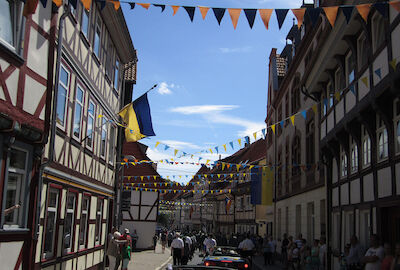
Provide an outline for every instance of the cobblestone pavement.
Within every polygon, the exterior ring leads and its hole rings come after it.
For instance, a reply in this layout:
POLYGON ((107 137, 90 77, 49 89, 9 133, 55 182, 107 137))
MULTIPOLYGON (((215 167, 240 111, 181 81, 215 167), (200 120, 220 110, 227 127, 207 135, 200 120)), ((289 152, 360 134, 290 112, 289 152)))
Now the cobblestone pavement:
POLYGON ((264 269, 273 270, 280 270, 284 269, 283 265, 276 261, 274 265, 264 265, 264 260, 263 256, 254 256, 253 259, 253 265, 252 269, 255 270, 266 270, 264 269))
POLYGON ((131 270, 153 270, 157 269, 168 262, 168 260, 172 260, 171 253, 170 249, 166 248, 164 253, 162 253, 162 249, 161 244, 158 243, 156 247, 156 253, 152 250, 137 252, 133 252, 132 255, 132 259, 129 265, 128 269, 131 270))

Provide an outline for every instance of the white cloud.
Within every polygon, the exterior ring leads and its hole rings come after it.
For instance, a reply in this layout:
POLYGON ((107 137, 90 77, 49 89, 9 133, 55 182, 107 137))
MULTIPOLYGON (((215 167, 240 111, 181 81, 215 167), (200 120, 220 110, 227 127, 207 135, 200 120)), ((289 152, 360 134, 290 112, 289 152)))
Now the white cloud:
POLYGON ((173 84, 168 85, 166 82, 161 82, 158 88, 158 93, 162 95, 168 95, 173 93, 171 89, 172 89, 176 86, 173 84))
POLYGON ((175 112, 180 113, 187 115, 194 114, 200 114, 219 113, 217 112, 232 110, 239 107, 240 106, 234 105, 202 105, 198 106, 189 106, 175 107, 170 109, 171 112, 175 112))
POLYGON ((225 53, 247 53, 252 51, 252 47, 250 46, 244 46, 246 47, 232 48, 219 48, 220 52, 225 53))

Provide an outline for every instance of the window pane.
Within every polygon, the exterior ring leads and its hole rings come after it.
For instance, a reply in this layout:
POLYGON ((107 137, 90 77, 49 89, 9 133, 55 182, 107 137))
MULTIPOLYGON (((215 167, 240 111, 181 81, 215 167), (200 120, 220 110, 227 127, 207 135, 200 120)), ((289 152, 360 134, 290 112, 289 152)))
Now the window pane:
MULTIPOLYGON (((46 230, 45 232, 44 251, 46 253, 52 253, 53 249, 53 246, 55 229, 56 213, 52 211, 48 211, 47 214, 46 230)), ((46 258, 50 257, 50 255, 46 254, 45 258, 46 258)))
POLYGON ((69 76, 68 72, 63 68, 65 67, 61 67, 60 76, 60 82, 64 84, 64 86, 68 87, 69 83, 69 76))
POLYGON ((66 252, 70 252, 71 247, 72 235, 73 213, 71 212, 67 212, 65 220, 64 240, 64 249, 66 249, 66 252))
POLYGON ((99 58, 100 54, 100 34, 97 30, 95 34, 94 47, 94 51, 95 53, 99 58))
POLYGON ((58 193, 54 192, 50 192, 49 195, 48 203, 48 207, 52 207, 56 208, 57 207, 58 193))
POLYGON ((82 16, 82 23, 81 21, 82 27, 82 31, 85 36, 88 37, 89 21, 89 15, 88 11, 84 10, 83 9, 82 16))
POLYGON ((120 61, 116 60, 115 67, 114 82, 114 88, 117 89, 118 89, 119 73, 119 62, 120 61))
POLYGON ((0 0, 0 26, 1 24, 0 31, 0 38, 7 42, 9 44, 14 46, 14 40, 13 36, 12 25, 11 6, 9 1, 4 0, 0 0))
POLYGON ((90 145, 90 148, 93 144, 93 125, 94 119, 91 117, 88 118, 88 122, 87 139, 87 143, 89 147, 90 145))
MULTIPOLYGON (((13 173, 9 173, 7 181, 6 199, 5 204, 5 209, 7 209, 17 204, 21 204, 20 200, 21 198, 22 175, 13 173)), ((8 225, 12 224, 17 225, 18 223, 18 218, 20 209, 15 209, 7 215, 5 217, 5 223, 8 225)))
POLYGON ((81 215, 80 224, 79 244, 81 246, 85 245, 86 241, 86 233, 87 219, 87 215, 86 213, 82 213, 81 215))
POLYGON ((15 149, 12 149, 11 151, 10 158, 10 162, 9 166, 11 167, 20 169, 25 170, 26 162, 26 157, 27 153, 26 152, 15 149))
POLYGON ((57 123, 61 124, 59 125, 64 125, 65 115, 65 110, 67 94, 67 89, 60 85, 58 93, 57 108, 57 123))
POLYGON ((79 103, 83 103, 83 90, 79 87, 77 87, 76 99, 79 103))
POLYGON ((73 132, 74 136, 78 137, 79 139, 80 135, 80 126, 81 122, 82 106, 80 104, 76 103, 75 106, 75 114, 74 121, 73 132))

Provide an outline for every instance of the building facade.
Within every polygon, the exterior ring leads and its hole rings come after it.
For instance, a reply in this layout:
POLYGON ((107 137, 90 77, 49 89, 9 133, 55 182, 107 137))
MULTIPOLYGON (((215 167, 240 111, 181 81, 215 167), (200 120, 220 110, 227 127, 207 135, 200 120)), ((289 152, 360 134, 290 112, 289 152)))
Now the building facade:
MULTIPOLYGON (((321 106, 320 129, 320 155, 326 165, 328 225, 329 243, 333 251, 342 251, 352 235, 356 235, 365 250, 369 247, 370 234, 378 234, 383 242, 395 243, 400 241, 399 227, 400 219, 398 208, 400 204, 400 166, 399 162, 400 152, 400 89, 399 62, 400 50, 398 45, 400 41, 400 17, 397 11, 389 5, 384 4, 379 9, 373 6, 365 20, 358 13, 353 15, 347 23, 344 16, 338 16, 334 29, 329 25, 322 27, 321 34, 326 37, 324 43, 314 49, 316 55, 309 70, 310 75, 305 84, 307 89, 319 97, 321 106)), ((330 267, 336 270, 339 266, 339 260, 330 254, 330 267)))
POLYGON ((55 133, 51 134, 44 153, 42 178, 40 182, 41 192, 38 197, 40 201, 39 234, 34 258, 35 268, 58 269, 102 269, 103 265, 106 237, 112 225, 114 203, 113 199, 117 170, 118 153, 117 124, 119 120, 117 114, 123 105, 131 101, 126 99, 131 95, 133 84, 124 77, 126 63, 136 63, 136 54, 121 10, 115 10, 113 4, 108 4, 103 7, 93 2, 87 11, 79 0, 76 7, 61 6, 55 14, 50 26, 56 29, 62 25, 61 53, 55 61, 60 63, 59 70, 55 70, 55 89, 58 89, 54 123, 55 133), (60 20, 65 15, 65 21, 60 20))
POLYGON ((36 196, 38 187, 39 169, 42 154, 47 138, 49 128, 50 110, 53 71, 55 30, 51 28, 54 17, 51 11, 51 4, 45 8, 39 3, 36 14, 23 17, 24 2, 18 1, 3 1, 1 5, 0 56, 0 211, 0 260, 2 269, 33 269, 34 246, 37 240, 36 229, 36 196))

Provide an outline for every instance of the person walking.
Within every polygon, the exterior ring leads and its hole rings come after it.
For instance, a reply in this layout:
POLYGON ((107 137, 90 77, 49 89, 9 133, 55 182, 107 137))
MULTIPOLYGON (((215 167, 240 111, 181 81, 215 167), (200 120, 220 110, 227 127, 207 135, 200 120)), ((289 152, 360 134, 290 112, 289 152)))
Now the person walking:
POLYGON ((110 233, 108 235, 107 240, 107 246, 106 255, 108 256, 109 264, 109 270, 114 270, 118 268, 120 263, 119 257, 120 255, 120 249, 118 244, 115 240, 115 237, 118 237, 118 233, 120 235, 117 231, 115 227, 114 227, 110 233), (118 265, 116 264, 117 260, 118 257, 118 265))
POLYGON ((171 243, 171 251, 173 258, 173 264, 176 265, 181 265, 181 259, 183 255, 184 251, 184 243, 182 239, 181 240, 180 235, 177 231, 175 234, 175 237, 171 243))
POLYGON ((360 265, 360 261, 363 256, 364 253, 362 248, 358 240, 357 236, 353 235, 350 240, 350 247, 348 255, 346 257, 346 262, 348 266, 348 269, 352 270, 356 270, 361 268, 360 265))
POLYGON ((153 237, 153 245, 154 253, 156 253, 156 247, 158 238, 156 233, 153 237))
POLYGON ((283 236, 283 238, 281 248, 281 263, 284 265, 286 265, 287 259, 287 250, 289 243, 289 242, 286 232, 283 236))
POLYGON ((131 242, 127 240, 125 244, 122 247, 122 270, 127 270, 131 259, 131 242))
POLYGON ((215 247, 217 246, 217 242, 216 241, 211 234, 204 240, 204 242, 203 243, 205 247, 206 255, 212 254, 212 251, 213 253, 215 247))
POLYGON ((370 239, 371 247, 366 251, 365 256, 361 259, 361 263, 365 264, 365 270, 380 270, 380 268, 382 261, 384 257, 384 250, 382 246, 380 246, 379 242, 379 238, 376 234, 372 234, 370 239))
POLYGON ((390 270, 392 262, 394 258, 392 254, 391 247, 390 243, 384 243, 384 254, 385 256, 382 262, 380 270, 390 270))
POLYGON ((161 236, 162 252, 163 253, 165 252, 165 248, 167 241, 167 237, 166 232, 162 232, 161 236))
POLYGON ((400 270, 400 243, 397 243, 395 247, 395 253, 394 258, 391 265, 391 270, 400 270))
POLYGON ((319 261, 320 265, 319 268, 320 270, 324 270, 325 269, 326 259, 327 248, 326 243, 326 238, 325 236, 321 236, 320 240, 319 255, 319 261))

